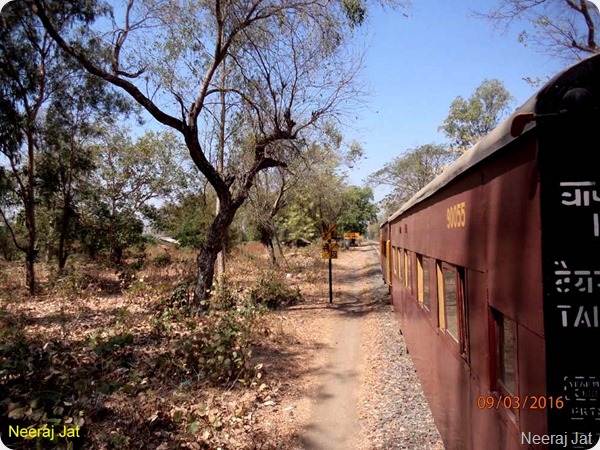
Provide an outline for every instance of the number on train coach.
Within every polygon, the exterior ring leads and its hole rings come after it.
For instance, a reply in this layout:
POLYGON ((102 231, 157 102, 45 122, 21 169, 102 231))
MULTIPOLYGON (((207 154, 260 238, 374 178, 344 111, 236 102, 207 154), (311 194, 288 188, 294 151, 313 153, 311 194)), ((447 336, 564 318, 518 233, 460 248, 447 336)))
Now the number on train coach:
POLYGON ((447 229, 465 227, 466 221, 465 202, 462 202, 447 209, 447 229))

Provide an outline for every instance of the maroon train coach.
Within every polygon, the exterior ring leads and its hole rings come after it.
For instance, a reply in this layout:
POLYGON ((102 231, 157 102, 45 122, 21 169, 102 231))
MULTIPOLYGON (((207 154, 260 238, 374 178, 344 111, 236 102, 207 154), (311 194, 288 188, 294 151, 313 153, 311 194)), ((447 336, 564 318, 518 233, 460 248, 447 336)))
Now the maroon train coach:
POLYGON ((447 449, 590 449, 600 438, 600 222, 600 55, 583 61, 558 74, 503 123, 464 154, 381 225, 381 259, 384 278, 390 286, 392 305, 437 424, 447 449))

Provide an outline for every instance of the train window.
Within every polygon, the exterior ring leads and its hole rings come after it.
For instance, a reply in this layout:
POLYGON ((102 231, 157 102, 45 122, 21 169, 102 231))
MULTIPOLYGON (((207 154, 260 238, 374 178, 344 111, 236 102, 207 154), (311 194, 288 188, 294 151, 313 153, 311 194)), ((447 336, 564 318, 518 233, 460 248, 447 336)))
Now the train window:
POLYGON ((453 336, 458 343, 459 340, 459 320, 457 304, 457 300, 456 271, 443 267, 443 282, 444 302, 446 330, 453 336))
POLYGON ((397 251, 396 247, 392 247, 392 257, 393 271, 396 276, 398 275, 398 269, 397 271, 398 264, 397 255, 397 251))
POLYGON ((403 259, 402 258, 402 250, 399 248, 397 251, 398 271, 398 276, 401 281, 403 279, 402 270, 403 259))
POLYGON ((496 373, 497 379, 505 390, 512 394, 516 394, 516 385, 517 335, 516 323, 506 316, 498 311, 493 310, 493 314, 496 326, 496 365, 497 363, 496 373))
POLYGON ((457 342, 458 342, 463 355, 467 355, 467 335, 465 299, 464 291, 463 276, 464 272, 461 268, 444 263, 438 264, 438 290, 440 298, 441 311, 440 314, 440 328, 445 329, 450 336, 457 342))
POLYGON ((390 253, 391 251, 391 241, 387 239, 386 244, 386 281, 388 285, 392 285, 391 270, 391 262, 392 264, 391 257, 390 253))
POLYGON ((418 299, 421 304, 429 310, 430 308, 430 292, 429 285, 430 281, 429 272, 429 259, 422 255, 417 255, 417 272, 418 270, 417 283, 418 299))
POLYGON ((422 258, 423 284, 423 305, 428 309, 430 309, 430 259, 424 256, 422 258))
POLYGON ((444 285, 443 278, 442 265, 441 261, 436 263, 436 268, 438 300, 438 327, 441 329, 445 329, 446 325, 444 305, 444 285))
POLYGON ((404 263, 404 283, 405 287, 408 287, 408 251, 404 250, 404 259, 403 257, 404 263))
POLYGON ((413 291, 412 273, 411 268, 412 270, 411 257, 411 252, 407 251, 406 252, 407 274, 407 279, 406 284, 408 288, 412 291, 413 291))
POLYGON ((422 255, 416 254, 417 268, 417 297, 418 301, 422 306, 423 302, 424 293, 423 290, 423 259, 422 255))

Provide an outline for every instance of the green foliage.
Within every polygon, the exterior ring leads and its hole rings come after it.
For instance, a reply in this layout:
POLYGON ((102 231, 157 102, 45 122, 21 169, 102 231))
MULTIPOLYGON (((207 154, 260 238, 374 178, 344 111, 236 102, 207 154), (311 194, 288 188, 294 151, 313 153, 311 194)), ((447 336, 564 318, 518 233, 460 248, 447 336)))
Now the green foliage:
POLYGON ((444 125, 439 127, 451 141, 451 145, 455 147, 458 152, 462 153, 472 146, 489 133, 496 127, 509 111, 511 105, 514 100, 501 81, 494 79, 485 79, 470 97, 466 100, 459 96, 452 102, 448 116, 444 121, 444 125))
POLYGON ((261 309, 254 304, 246 301, 238 304, 234 307, 226 310, 220 309, 211 309, 203 319, 198 324, 192 336, 183 340, 178 346, 178 356, 181 360, 185 370, 196 375, 198 379, 218 383, 230 382, 238 380, 249 381, 256 375, 256 371, 249 363, 252 354, 251 345, 257 319, 261 313, 261 309))
POLYGON ((283 280, 280 273, 272 270, 267 270, 262 273, 257 285, 249 291, 249 297, 252 302, 259 305, 263 305, 270 309, 277 309, 295 304, 302 300, 302 296, 298 286, 294 289, 290 288, 283 280))
POLYGON ((207 230, 214 218, 215 204, 216 200, 213 195, 206 196, 201 194, 193 193, 186 193, 179 198, 177 202, 167 202, 159 210, 154 224, 158 230, 164 232, 169 236, 177 240, 184 247, 200 248, 204 241, 207 230))
POLYGON ((81 226, 79 211, 81 204, 85 199, 85 191, 89 186, 90 177, 95 168, 94 156, 89 142, 99 138, 106 129, 97 125, 100 122, 113 123, 131 110, 123 97, 110 91, 106 85, 96 78, 80 71, 69 77, 59 81, 59 86, 51 100, 47 113, 44 119, 41 150, 37 163, 37 184, 39 195, 41 201, 37 208, 38 219, 41 211, 47 219, 45 229, 40 234, 44 236, 44 244, 51 253, 57 253, 60 269, 64 266, 81 226))
POLYGON ((59 276, 56 272, 51 272, 51 287, 53 295, 69 298, 81 295, 86 289, 90 288, 93 282, 89 276, 82 271, 76 269, 75 271, 67 269, 59 276))
POLYGON ((172 264, 173 260, 172 256, 168 253, 167 252, 163 252, 156 255, 152 260, 152 265, 156 266, 157 267, 166 267, 172 264))
POLYGON ((210 309, 203 315, 195 317, 197 310, 190 308, 190 304, 192 283, 180 284, 164 302, 162 308, 150 322, 158 336, 181 335, 172 331, 183 323, 191 332, 178 340, 175 346, 176 350, 174 357, 186 374, 195 376, 198 380, 216 384, 229 383, 236 381, 248 382, 256 376, 258 369, 250 364, 252 353, 251 348, 255 338, 259 318, 267 308, 276 308, 295 303, 301 299, 300 292, 286 286, 278 273, 267 271, 250 291, 244 292, 225 275, 221 279, 211 292, 210 309))
POLYGON ((527 47, 531 46, 555 58, 559 57, 567 61, 579 60, 592 55, 600 53, 600 47, 597 40, 597 15, 596 8, 586 5, 586 1, 558 0, 502 0, 497 3, 497 7, 489 12, 480 15, 496 23, 495 25, 508 26, 514 23, 528 23, 528 30, 520 31, 517 36, 517 41, 527 47))
POLYGON ((346 200, 346 207, 337 222, 337 226, 340 233, 345 232, 357 232, 363 235, 366 233, 368 224, 376 220, 378 207, 373 202, 373 190, 369 187, 349 186, 345 192, 346 200))
POLYGON ((285 240, 294 240, 298 238, 304 238, 310 240, 317 238, 319 233, 319 215, 314 201, 311 201, 310 196, 299 193, 295 197, 282 216, 277 218, 277 222, 285 240))
POLYGON ((131 267, 127 266, 120 266, 117 271, 117 277, 119 281, 119 284, 122 290, 126 290, 132 286, 136 279, 136 270, 131 267))
POLYGON ((181 283, 177 285, 170 296, 168 300, 168 304, 174 307, 184 308, 190 305, 193 293, 193 280, 189 280, 181 283))
MULTIPOLYGON (((289 192, 288 206, 276 219, 277 227, 281 232, 285 241, 293 240, 300 238, 311 240, 319 237, 321 222, 335 222, 342 212, 344 205, 343 191, 346 187, 344 177, 338 173, 342 163, 342 157, 339 150, 342 140, 341 135, 334 129, 327 129, 328 140, 322 145, 311 145, 304 156, 310 163, 310 167, 306 168, 300 165, 300 175, 293 190, 289 192)), ((357 148, 352 151, 357 156, 357 148)))
MULTIPOLYGON (((74 385, 64 366, 71 363, 69 349, 56 342, 47 340, 43 343, 32 341, 24 332, 19 318, 11 317, 4 311, 0 311, 0 382, 4 386, 0 400, 0 416, 4 423, 15 423, 36 428, 47 426, 82 426, 84 422, 84 414, 79 404, 73 401, 74 385)), ((35 439, 36 448, 66 448, 71 439, 55 437, 55 441, 44 438, 35 439)))
POLYGON ((220 276, 219 282, 215 286, 211 294, 211 301, 210 305, 212 310, 219 310, 226 311, 234 309, 239 304, 243 304, 244 300, 240 294, 240 290, 236 285, 232 283, 229 276, 226 273, 220 276))
POLYGON ((101 356, 109 353, 113 353, 133 343, 133 335, 129 333, 116 335, 106 339, 100 338, 96 332, 90 339, 88 343, 89 347, 98 355, 101 356))
POLYGON ((5 311, 0 310, 0 347, 0 380, 4 380, 11 376, 24 376, 27 369, 27 360, 29 353, 25 334, 17 325, 14 321, 11 321, 8 315, 5 311))
POLYGON ((7 261, 12 261, 18 258, 19 252, 15 245, 9 232, 7 227, 0 222, 0 255, 7 261))
POLYGON ((156 213, 148 204, 152 199, 168 197, 182 184, 183 178, 180 162, 182 156, 182 148, 171 133, 147 133, 134 142, 123 130, 112 130, 114 135, 104 137, 106 142, 93 148, 97 167, 92 181, 87 187, 85 198, 80 209, 81 238, 91 255, 104 250, 110 250, 111 260, 120 265, 123 250, 127 248, 144 242, 143 233, 144 225, 141 219, 144 215, 152 215, 156 213))
POLYGON ((366 13, 366 9, 363 3, 359 0, 343 0, 342 5, 348 18, 349 22, 352 27, 361 25, 364 21, 366 13))
POLYGON ((396 209, 409 199, 438 175, 450 164, 456 159, 457 155, 445 146, 436 144, 426 144, 407 151, 384 165, 384 167, 369 176, 369 184, 377 186, 387 186, 393 188, 392 193, 388 195, 384 202, 389 212, 396 209))

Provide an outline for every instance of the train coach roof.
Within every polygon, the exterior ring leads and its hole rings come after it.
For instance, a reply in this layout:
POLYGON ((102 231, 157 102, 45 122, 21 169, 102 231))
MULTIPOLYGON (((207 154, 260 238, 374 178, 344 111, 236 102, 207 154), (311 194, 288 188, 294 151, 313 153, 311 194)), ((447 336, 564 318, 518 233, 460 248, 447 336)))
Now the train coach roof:
MULTIPOLYGON (((406 211, 429 197, 448 184, 454 179, 479 163, 517 138, 511 135, 511 126, 516 116, 526 113, 542 114, 559 112, 562 105, 564 93, 575 87, 585 87, 589 89, 598 97, 600 93, 600 55, 596 55, 574 65, 556 75, 512 114, 490 133, 472 147, 447 168, 437 177, 419 191, 381 225, 394 220, 406 211)), ((535 120, 526 125, 523 134, 535 128, 535 120)))

